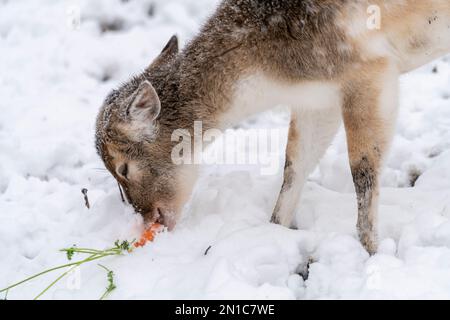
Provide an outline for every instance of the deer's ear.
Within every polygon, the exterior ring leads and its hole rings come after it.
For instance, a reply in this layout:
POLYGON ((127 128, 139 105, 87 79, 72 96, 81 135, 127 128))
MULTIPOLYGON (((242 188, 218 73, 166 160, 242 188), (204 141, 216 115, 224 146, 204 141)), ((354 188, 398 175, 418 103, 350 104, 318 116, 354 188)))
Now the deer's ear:
POLYGON ((179 52, 179 50, 178 37, 175 35, 171 37, 171 38, 164 48, 160 54, 149 67, 150 70, 154 67, 168 63, 171 59, 173 59, 179 52))
POLYGON ((152 85, 149 81, 144 81, 139 87, 136 92, 133 100, 129 107, 128 112, 132 119, 136 121, 143 121, 141 122, 153 121, 159 116, 161 109, 161 103, 156 91, 152 85))
POLYGON ((171 56, 178 54, 179 50, 179 46, 178 37, 175 35, 173 35, 169 41, 163 49, 161 53, 161 55, 173 55, 171 56))

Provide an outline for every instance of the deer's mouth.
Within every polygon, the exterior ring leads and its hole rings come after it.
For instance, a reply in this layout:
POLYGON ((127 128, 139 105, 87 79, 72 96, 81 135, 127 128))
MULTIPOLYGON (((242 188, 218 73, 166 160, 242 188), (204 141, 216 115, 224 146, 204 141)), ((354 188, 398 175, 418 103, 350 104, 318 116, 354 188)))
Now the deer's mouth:
POLYGON ((171 231, 175 228, 176 222, 176 215, 173 210, 167 209, 162 207, 158 207, 151 213, 144 215, 144 217, 146 224, 151 224, 158 223, 165 226, 170 231, 171 231))

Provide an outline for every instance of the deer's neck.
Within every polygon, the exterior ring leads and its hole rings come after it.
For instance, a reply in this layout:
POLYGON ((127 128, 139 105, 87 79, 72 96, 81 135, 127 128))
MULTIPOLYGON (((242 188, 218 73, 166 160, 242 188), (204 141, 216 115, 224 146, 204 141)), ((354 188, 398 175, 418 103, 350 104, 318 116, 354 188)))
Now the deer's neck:
POLYGON ((170 73, 172 80, 168 83, 176 83, 172 88, 171 97, 176 91, 176 99, 172 99, 168 104, 175 102, 175 108, 182 119, 184 128, 191 128, 195 122, 201 122, 204 129, 225 129, 242 120, 253 113, 259 112, 260 108, 250 110, 241 106, 237 102, 237 96, 242 80, 251 68, 251 64, 243 56, 241 48, 236 47, 236 43, 221 43, 220 47, 216 45, 217 41, 222 42, 220 39, 213 42, 196 39, 182 52, 172 64, 170 73))

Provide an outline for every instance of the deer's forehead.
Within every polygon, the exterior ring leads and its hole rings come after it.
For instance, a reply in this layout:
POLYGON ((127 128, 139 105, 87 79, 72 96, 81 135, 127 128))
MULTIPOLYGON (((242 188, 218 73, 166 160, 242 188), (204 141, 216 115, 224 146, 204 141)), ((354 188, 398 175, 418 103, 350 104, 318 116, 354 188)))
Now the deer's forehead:
POLYGON ((124 154, 118 146, 112 143, 110 143, 106 145, 106 150, 110 158, 116 160, 126 160, 123 158, 125 158, 124 154))
POLYGON ((120 164, 126 162, 128 163, 132 161, 139 162, 145 161, 147 153, 145 152, 145 148, 142 142, 138 143, 135 143, 125 139, 122 139, 116 142, 113 140, 109 140, 105 145, 104 150, 107 155, 103 158, 107 158, 110 162, 114 162, 116 164, 120 164))
POLYGON ((158 131, 158 126, 154 123, 150 123, 138 121, 130 121, 128 122, 120 122, 116 125, 115 129, 118 135, 120 135, 125 139, 131 144, 138 143, 144 141, 152 141, 156 138, 158 131))

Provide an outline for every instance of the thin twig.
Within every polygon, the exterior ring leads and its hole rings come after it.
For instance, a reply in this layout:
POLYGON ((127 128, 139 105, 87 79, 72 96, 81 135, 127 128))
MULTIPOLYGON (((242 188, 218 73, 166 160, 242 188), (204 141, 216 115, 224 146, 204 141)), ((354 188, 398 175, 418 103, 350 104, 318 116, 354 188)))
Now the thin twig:
POLYGON ((89 209, 90 209, 90 205, 87 193, 88 193, 88 189, 84 188, 81 191, 84 196, 85 204, 85 206, 89 209))

